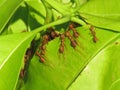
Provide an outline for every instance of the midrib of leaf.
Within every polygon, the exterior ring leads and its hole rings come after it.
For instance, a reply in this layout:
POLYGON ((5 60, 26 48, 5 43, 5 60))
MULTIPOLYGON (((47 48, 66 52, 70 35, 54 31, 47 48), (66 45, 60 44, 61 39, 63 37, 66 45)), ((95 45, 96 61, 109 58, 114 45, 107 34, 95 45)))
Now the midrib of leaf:
MULTIPOLYGON (((11 12, 9 16, 7 19, 1 27, 0 30, 0 34, 2 32, 4 27, 5 27, 6 23, 7 23, 14 13, 23 1, 24 0, 21 0, 19 4, 19 5, 17 5, 13 11, 12 10, 12 14, 11 12)), ((0 9, 2 5, 6 3, 4 2, 7 2, 7 0, 6 0, 1 4, 0 9)))
POLYGON ((111 89, 113 85, 117 83, 119 80, 120 82, 120 79, 117 79, 117 80, 113 82, 109 88, 109 90, 113 90, 111 89))
POLYGON ((119 34, 114 36, 114 37, 110 39, 103 45, 102 46, 102 47, 97 50, 87 61, 89 62, 87 62, 83 65, 82 71, 80 66, 79 72, 80 70, 80 72, 77 73, 76 76, 70 83, 66 89, 67 90, 69 90, 70 87, 77 79, 86 66, 94 57, 106 47, 111 43, 115 41, 113 40, 115 40, 120 37, 120 32, 119 34))
POLYGON ((30 37, 34 34, 30 35, 28 35, 30 36, 25 38, 17 45, 16 46, 7 57, 0 66, 0 68, 1 70, 4 65, 12 55, 17 49, 20 45, 30 37))
MULTIPOLYGON (((80 12, 80 15, 87 15, 100 18, 107 19, 109 19, 114 21, 117 20, 112 17, 114 16, 115 17, 120 17, 120 14, 97 14, 89 13, 85 13, 81 12, 83 13, 80 12), (112 18, 110 18, 111 16, 112 18)), ((85 18, 85 17, 84 16, 84 18, 85 18)))
POLYGON ((116 15, 118 16, 110 14, 110 17, 107 13, 104 17, 104 15, 100 16, 98 13, 98 15, 96 14, 82 13, 80 13, 80 16, 82 16, 84 21, 98 28, 104 29, 115 32, 120 32, 119 30, 119 26, 118 26, 120 22, 119 18, 120 16, 120 15, 116 15), (98 20, 99 23, 97 23, 98 20), (108 23, 109 22, 111 23, 108 23))
POLYGON ((0 9, 1 7, 7 0, 4 0, 0 5, 0 9))

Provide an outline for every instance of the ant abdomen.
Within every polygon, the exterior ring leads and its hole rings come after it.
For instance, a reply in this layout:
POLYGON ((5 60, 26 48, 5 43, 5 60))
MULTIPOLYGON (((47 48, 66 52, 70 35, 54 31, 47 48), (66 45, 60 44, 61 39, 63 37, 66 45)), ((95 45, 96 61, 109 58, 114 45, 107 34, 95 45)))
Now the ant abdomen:
POLYGON ((43 56, 44 55, 41 55, 37 50, 36 54, 39 58, 40 62, 42 62, 42 64, 45 60, 43 56))
POLYGON ((64 51, 64 46, 62 46, 60 45, 59 49, 59 53, 63 53, 64 51))
POLYGON ((59 53, 63 53, 64 51, 64 41, 65 35, 64 34, 60 34, 60 38, 61 42, 59 49, 59 53))

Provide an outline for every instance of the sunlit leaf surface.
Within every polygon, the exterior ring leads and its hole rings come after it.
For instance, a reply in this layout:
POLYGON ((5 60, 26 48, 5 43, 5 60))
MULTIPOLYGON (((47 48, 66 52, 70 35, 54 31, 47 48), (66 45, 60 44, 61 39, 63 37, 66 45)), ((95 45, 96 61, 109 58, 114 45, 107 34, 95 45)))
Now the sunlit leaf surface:
POLYGON ((0 33, 1 33, 4 27, 7 23, 10 18, 18 7, 21 3, 23 0, 17 0, 13 1, 13 0, 12 1, 8 0, 0 0, 0 33), (4 19, 3 17, 4 15, 4 19))
POLYGON ((58 51, 60 43, 60 39, 58 38, 48 43, 47 48, 45 56, 46 60, 45 63, 41 63, 39 62, 39 58, 36 56, 34 56, 30 63, 30 65, 28 69, 27 75, 25 80, 26 80, 22 88, 22 90, 27 90, 25 89, 34 90, 32 89, 38 90, 38 88, 42 90, 42 89, 49 90, 56 90, 54 89, 60 90, 64 90, 70 87, 79 74, 82 70, 87 64, 88 62, 92 60, 95 55, 101 51, 101 49, 105 47, 109 42, 114 41, 114 40, 118 35, 115 33, 104 30, 98 29, 96 27, 97 38, 98 36, 98 42, 96 43, 95 44, 92 40, 92 36, 90 33, 89 29, 85 27, 84 27, 76 29, 79 31, 80 35, 79 40, 78 38, 79 46, 75 49, 73 49, 70 45, 70 43, 68 39, 66 37, 65 42, 65 50, 63 54, 60 54, 58 51))
POLYGON ((120 81, 119 83, 120 75, 119 76, 120 72, 119 70, 120 68, 119 64, 120 62, 119 56, 120 56, 119 50, 120 50, 119 46, 120 48, 120 41, 119 37, 120 37, 119 35, 117 40, 113 40, 115 41, 109 45, 94 57, 93 58, 92 60, 87 66, 84 70, 78 77, 74 83, 73 83, 69 89, 70 90, 119 90, 120 88, 120 81))
POLYGON ((22 65, 23 61, 23 57, 27 48, 28 48, 30 43, 33 38, 34 35, 31 33, 20 33, 22 34, 17 34, 9 35, 1 36, 0 39, 0 89, 3 90, 14 90, 16 86, 19 76, 20 69, 22 65))
POLYGON ((92 24, 98 27, 110 29, 116 31, 120 31, 120 25, 119 27, 120 21, 120 4, 119 0, 113 0, 115 1, 111 0, 89 0, 88 2, 87 0, 87 4, 86 2, 80 10, 79 9, 80 14, 87 22, 92 24))

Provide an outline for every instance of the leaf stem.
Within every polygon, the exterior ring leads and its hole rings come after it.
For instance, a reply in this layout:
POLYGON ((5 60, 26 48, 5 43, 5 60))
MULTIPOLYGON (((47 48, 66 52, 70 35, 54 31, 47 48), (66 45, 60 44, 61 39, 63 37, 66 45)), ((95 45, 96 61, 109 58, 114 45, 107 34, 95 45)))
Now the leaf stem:
POLYGON ((71 21, 72 21, 84 26, 85 25, 87 24, 82 20, 73 16, 72 18, 71 16, 71 21))
POLYGON ((68 15, 67 17, 57 20, 51 23, 45 25, 36 29, 31 32, 36 33, 37 33, 41 31, 45 31, 45 29, 56 25, 62 24, 66 22, 70 21, 70 17, 68 15))
POLYGON ((45 7, 46 11, 46 13, 45 24, 50 23, 52 20, 52 15, 53 17, 51 6, 43 0, 41 0, 43 3, 45 7))

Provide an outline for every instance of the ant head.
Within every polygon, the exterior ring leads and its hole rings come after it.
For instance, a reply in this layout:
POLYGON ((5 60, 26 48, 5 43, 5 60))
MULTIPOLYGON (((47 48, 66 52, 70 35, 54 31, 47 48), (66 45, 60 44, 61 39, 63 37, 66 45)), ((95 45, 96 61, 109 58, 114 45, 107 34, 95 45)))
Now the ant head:
POLYGON ((65 35, 64 34, 60 34, 60 38, 63 39, 64 39, 65 35))
POLYGON ((71 22, 69 25, 69 29, 73 29, 74 27, 74 26, 71 22))

